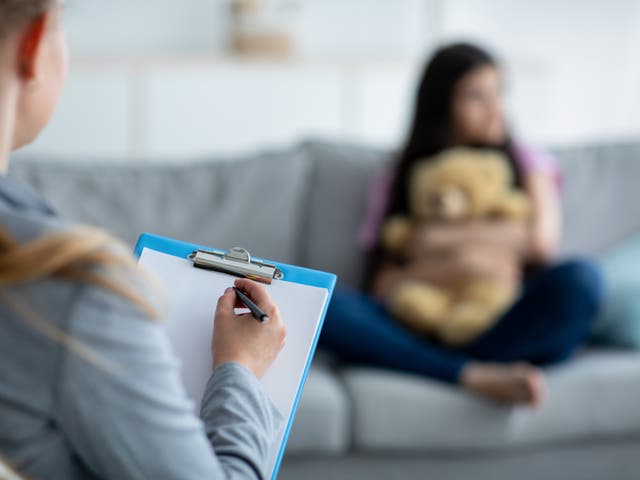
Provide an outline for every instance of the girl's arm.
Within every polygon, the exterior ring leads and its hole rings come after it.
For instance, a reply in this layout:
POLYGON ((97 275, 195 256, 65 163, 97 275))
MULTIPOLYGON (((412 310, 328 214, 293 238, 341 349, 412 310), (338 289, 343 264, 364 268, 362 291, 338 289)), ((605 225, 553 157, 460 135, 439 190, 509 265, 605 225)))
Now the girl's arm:
POLYGON ((545 263, 553 259, 557 251, 561 236, 562 215, 556 182, 550 175, 542 173, 533 173, 526 177, 525 184, 532 202, 533 216, 530 226, 528 253, 528 260, 538 263, 545 263))
POLYGON ((525 255, 529 239, 529 231, 526 223, 503 220, 477 220, 455 224, 444 223, 436 225, 432 224, 423 227, 418 230, 410 247, 409 258, 418 258, 437 252, 445 252, 453 250, 463 250, 471 245, 489 245, 525 255))
POLYGON ((397 286, 408 281, 422 281, 444 287, 456 284, 462 278, 492 278, 511 283, 518 283, 520 276, 520 268, 517 259, 510 255, 497 249, 488 250, 484 249, 468 249, 457 252, 432 255, 416 259, 403 265, 399 265, 391 262, 385 262, 377 269, 370 289, 372 294, 384 302, 397 286))
POLYGON ((520 272, 518 265, 509 254, 513 254, 530 261, 543 263, 552 259, 556 252, 561 234, 561 214, 555 181, 549 174, 529 174, 524 183, 532 201, 533 214, 530 224, 501 221, 477 222, 466 225, 445 225, 425 227, 417 232, 411 247, 410 261, 406 265, 384 264, 379 268, 371 285, 371 292, 384 301, 396 285, 411 280, 419 280, 441 285, 453 282, 457 279, 471 275, 484 276, 489 275, 509 281, 518 281, 520 272), (502 254, 495 256, 488 251, 470 249, 468 246, 481 243, 495 245, 502 254))
POLYGON ((518 253, 523 259, 537 263, 545 263, 552 259, 558 247, 561 229, 561 214, 555 182, 551 176, 541 173, 532 173, 525 178, 525 187, 532 202, 532 218, 528 224, 506 220, 483 220, 452 224, 430 225, 424 227, 417 232, 410 250, 410 258, 417 258, 433 252, 460 249, 476 244, 486 244, 518 253))

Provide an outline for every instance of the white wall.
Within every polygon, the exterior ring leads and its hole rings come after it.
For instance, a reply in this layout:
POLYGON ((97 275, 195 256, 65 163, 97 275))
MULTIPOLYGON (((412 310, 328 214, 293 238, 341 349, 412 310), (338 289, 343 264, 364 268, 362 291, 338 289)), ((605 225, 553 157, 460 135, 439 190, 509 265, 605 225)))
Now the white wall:
POLYGON ((107 57, 131 57, 212 54, 221 54, 225 49, 230 17, 229 0, 66 0, 66 20, 72 53, 76 58, 107 57))
MULTIPOLYGON (((164 56, 176 54, 220 54, 225 52, 231 19, 230 8, 231 0, 123 0, 67 0, 66 14, 72 48, 76 56, 164 56)), ((365 58, 397 57, 420 53, 416 48, 424 46, 425 30, 442 0, 263 0, 267 13, 275 15, 285 7, 298 41, 298 53, 304 57, 328 57, 343 56, 365 58)))
POLYGON ((268 0, 270 8, 293 7, 298 49, 295 59, 284 61, 245 61, 226 56, 230 20, 228 0, 69 0, 66 14, 73 60, 69 84, 53 123, 30 150, 87 159, 97 156, 158 159, 214 153, 231 153, 284 144, 312 135, 392 146, 402 141, 411 107, 414 89, 425 56, 438 42, 462 38, 475 39, 497 50, 508 68, 511 117, 519 135, 541 144, 561 144, 640 136, 640 56, 636 51, 640 42, 640 0, 562 0, 490 0, 268 0))
POLYGON ((441 33, 443 38, 458 38, 462 36, 481 39, 504 54, 506 64, 511 66, 512 104, 515 119, 522 134, 544 142, 568 142, 640 135, 640 60, 640 3, 636 0, 618 0, 611 2, 596 0, 538 0, 534 2, 515 2, 511 0, 454 0, 446 10, 441 33))

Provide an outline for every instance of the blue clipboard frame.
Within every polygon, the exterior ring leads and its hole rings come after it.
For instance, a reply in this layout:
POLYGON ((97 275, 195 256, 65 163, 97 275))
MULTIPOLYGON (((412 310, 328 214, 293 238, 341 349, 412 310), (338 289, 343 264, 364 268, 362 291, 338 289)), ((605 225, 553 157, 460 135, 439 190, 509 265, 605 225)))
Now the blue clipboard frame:
MULTIPOLYGON (((285 281, 322 288, 328 290, 328 296, 310 352, 293 405, 292 412, 286 426, 285 431, 273 472, 272 480, 276 480, 279 469, 281 464, 300 399, 306 382, 311 364, 314 357, 320 333, 323 326, 329 304, 337 282, 337 276, 333 274, 280 263, 260 258, 254 257, 259 260, 275 265, 283 272, 285 281)), ((144 247, 153 250, 177 257, 187 259, 192 252, 200 249, 211 250, 211 248, 148 233, 142 233, 137 242, 134 252, 136 258, 140 258, 144 247)))

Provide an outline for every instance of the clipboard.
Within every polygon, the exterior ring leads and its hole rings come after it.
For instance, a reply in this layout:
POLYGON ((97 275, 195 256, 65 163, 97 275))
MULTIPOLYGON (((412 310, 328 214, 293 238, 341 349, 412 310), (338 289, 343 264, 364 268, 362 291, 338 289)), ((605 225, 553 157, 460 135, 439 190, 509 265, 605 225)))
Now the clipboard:
POLYGON ((232 285, 233 277, 246 277, 262 283, 278 304, 288 329, 287 343, 270 369, 261 380, 267 394, 286 419, 286 425, 281 435, 280 444, 271 462, 272 479, 276 479, 297 408, 314 354, 327 310, 337 279, 336 275, 295 266, 277 263, 253 257, 247 250, 235 247, 225 251, 193 244, 143 232, 139 238, 135 250, 135 255, 143 267, 161 281, 168 295, 168 331, 174 352, 181 362, 183 379, 187 392, 197 408, 200 404, 201 393, 198 387, 199 382, 203 392, 209 373, 200 381, 197 372, 201 369, 210 369, 210 342, 213 319, 217 299, 227 287, 232 285), (180 328, 184 315, 178 321, 176 311, 172 309, 172 303, 176 309, 187 305, 193 309, 196 324, 191 324, 185 329, 180 328), (314 309, 288 319, 286 313, 291 301, 281 301, 293 297, 299 308, 314 309), (196 287, 205 288, 210 284, 221 291, 192 292, 184 288, 187 282, 196 287), (197 342, 204 340, 207 345, 193 348, 188 337, 198 336, 197 342), (208 362, 204 362, 202 348, 207 348, 208 362), (194 329, 208 330, 196 335, 194 329), (288 291, 292 296, 282 296, 288 291), (206 310, 206 319, 202 315, 206 310))

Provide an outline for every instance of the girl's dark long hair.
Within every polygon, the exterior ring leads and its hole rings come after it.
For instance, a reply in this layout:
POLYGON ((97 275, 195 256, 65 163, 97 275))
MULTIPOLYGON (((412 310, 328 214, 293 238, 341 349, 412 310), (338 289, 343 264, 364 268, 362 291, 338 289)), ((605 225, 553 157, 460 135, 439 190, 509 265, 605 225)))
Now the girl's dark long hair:
MULTIPOLYGON (((499 65, 493 56, 484 50, 474 45, 466 43, 456 43, 438 49, 427 65, 422 76, 417 93, 413 118, 407 140, 397 160, 385 218, 391 215, 408 213, 408 201, 407 197, 409 176, 416 161, 433 156, 449 147, 453 128, 451 115, 454 91, 461 78, 480 67, 499 65)), ((522 176, 516 161, 511 141, 507 138, 502 145, 467 145, 471 147, 488 147, 501 150, 509 160, 513 169, 516 187, 522 187, 522 176)), ((382 250, 378 244, 370 253, 365 274, 365 285, 368 289, 373 276, 384 257, 382 250)))

